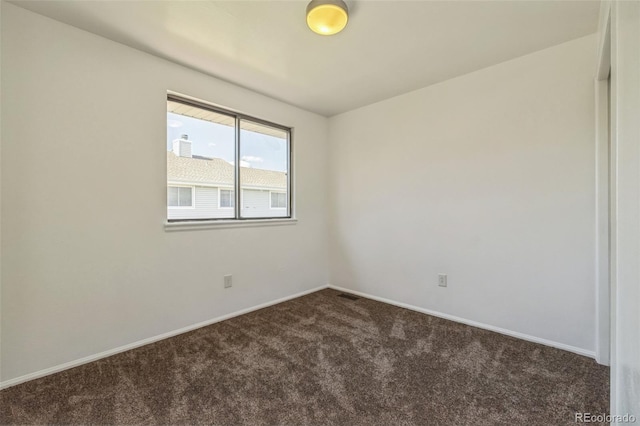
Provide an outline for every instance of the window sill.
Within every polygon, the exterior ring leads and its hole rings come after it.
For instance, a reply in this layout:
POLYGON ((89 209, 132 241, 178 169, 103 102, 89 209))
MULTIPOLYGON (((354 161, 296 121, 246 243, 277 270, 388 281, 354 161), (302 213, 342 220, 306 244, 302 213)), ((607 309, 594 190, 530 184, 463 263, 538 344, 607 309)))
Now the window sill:
POLYGON ((233 228, 275 226, 294 225, 297 223, 297 219, 293 218, 283 218, 281 219, 251 219, 239 220, 235 219, 231 220, 184 221, 176 222, 165 222, 164 227, 167 232, 179 231, 187 231, 205 229, 233 228))

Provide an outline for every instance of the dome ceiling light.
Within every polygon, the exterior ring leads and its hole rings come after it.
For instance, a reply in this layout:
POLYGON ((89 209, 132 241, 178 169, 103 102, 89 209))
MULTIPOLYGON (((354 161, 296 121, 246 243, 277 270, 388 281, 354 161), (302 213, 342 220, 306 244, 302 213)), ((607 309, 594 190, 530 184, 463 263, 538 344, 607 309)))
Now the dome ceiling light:
POLYGON ((314 32, 321 35, 333 35, 338 33, 344 29, 348 21, 348 9, 346 3, 341 0, 312 0, 308 5, 306 10, 307 16, 307 23, 310 29, 314 32))

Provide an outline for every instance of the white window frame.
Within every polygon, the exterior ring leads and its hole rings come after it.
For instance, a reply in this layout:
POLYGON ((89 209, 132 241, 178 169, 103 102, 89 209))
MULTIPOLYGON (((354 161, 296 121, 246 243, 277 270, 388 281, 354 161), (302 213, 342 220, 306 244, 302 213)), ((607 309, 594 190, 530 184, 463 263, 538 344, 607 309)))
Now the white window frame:
MULTIPOLYGON (((196 192, 195 190, 195 186, 168 183, 167 186, 167 193, 169 189, 169 188, 173 187, 182 188, 190 188, 191 190, 191 205, 189 206, 169 206, 167 198, 167 208, 170 209, 195 209, 196 200, 195 199, 196 192)), ((168 193, 167 196, 168 198, 168 193)))
POLYGON ((235 209, 235 189, 234 188, 218 187, 218 208, 222 210, 230 210, 235 209), (233 199, 234 201, 234 206, 228 206, 230 207, 225 206, 221 206, 221 191, 224 191, 222 190, 229 191, 234 195, 233 199))
POLYGON ((270 209, 275 210, 286 210, 288 206, 288 202, 287 191, 276 191, 270 190, 269 193, 269 199, 270 209), (274 207, 272 203, 272 193, 283 194, 285 195, 285 199, 286 203, 285 207, 274 207))

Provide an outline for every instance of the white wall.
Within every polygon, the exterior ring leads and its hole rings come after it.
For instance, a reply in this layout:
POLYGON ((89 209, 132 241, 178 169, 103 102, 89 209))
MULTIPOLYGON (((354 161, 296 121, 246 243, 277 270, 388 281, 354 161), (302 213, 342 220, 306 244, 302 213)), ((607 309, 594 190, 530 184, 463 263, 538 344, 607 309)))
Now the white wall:
MULTIPOLYGON (((2 15, 2 0, 0 0, 0 242, 2 241, 2 229, 1 225, 2 221, 2 178, 2 154, 1 156, 2 148, 2 104, 1 100, 2 96, 2 57, 1 53, 2 45, 2 33, 1 29, 2 15)), ((2 245, 0 244, 0 373, 1 375, 2 359, 2 317, 1 313, 2 301, 2 245)))
POLYGON ((585 354, 594 353, 594 228, 594 82, 596 36, 589 36, 330 118, 331 269, 330 280, 335 285, 565 345, 585 354), (449 287, 437 287, 437 273, 448 273, 449 287))
POLYGON ((327 280, 326 119, 2 2, 2 223, 2 351, 1 380, 7 380, 325 284, 327 280), (296 210, 299 221, 296 225, 165 233, 163 226, 166 216, 166 99, 167 89, 197 97, 261 118, 294 127, 296 210), (234 288, 223 290, 222 274, 234 274, 234 288))
MULTIPOLYGON (((612 325, 611 378, 611 413, 619 416, 630 415, 640 418, 640 119, 640 2, 611 1, 611 68, 612 150, 615 160, 615 179, 614 196, 615 204, 611 220, 613 269, 611 293, 612 298, 611 321, 612 325)), ((622 420, 613 424, 624 424, 622 420)))

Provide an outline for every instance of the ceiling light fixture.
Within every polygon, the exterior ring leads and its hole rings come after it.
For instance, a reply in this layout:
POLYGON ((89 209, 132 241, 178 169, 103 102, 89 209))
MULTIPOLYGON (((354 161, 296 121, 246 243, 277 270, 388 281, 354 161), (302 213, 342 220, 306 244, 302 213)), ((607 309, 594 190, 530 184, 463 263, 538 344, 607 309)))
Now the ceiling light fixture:
POLYGON ((347 24, 348 18, 348 9, 346 3, 341 0, 312 0, 308 5, 306 10, 307 16, 307 23, 310 29, 316 33, 322 35, 333 35, 338 33, 344 29, 347 24))

